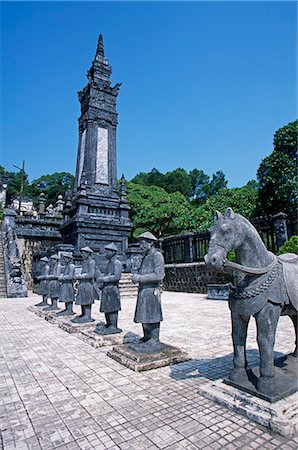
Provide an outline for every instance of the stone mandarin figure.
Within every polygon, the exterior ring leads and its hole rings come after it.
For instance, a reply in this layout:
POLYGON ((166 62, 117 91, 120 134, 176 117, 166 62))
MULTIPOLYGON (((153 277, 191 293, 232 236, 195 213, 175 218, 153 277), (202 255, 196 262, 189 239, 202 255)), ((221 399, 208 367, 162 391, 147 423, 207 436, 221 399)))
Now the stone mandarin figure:
POLYGON ((58 300, 60 293, 60 284, 58 280, 61 271, 61 267, 59 261, 60 257, 56 254, 50 257, 50 271, 49 275, 46 276, 46 280, 48 280, 48 296, 51 300, 51 305, 44 309, 47 310, 57 310, 59 309, 57 305, 58 300))
POLYGON ((106 267, 104 275, 98 278, 99 285, 102 289, 100 312, 105 313, 106 322, 105 326, 97 329, 96 332, 100 334, 105 335, 120 333, 122 330, 118 326, 118 312, 121 308, 119 288, 119 281, 121 277, 122 269, 122 265, 116 256, 117 249, 116 244, 112 243, 105 246, 105 256, 109 261, 106 267))
POLYGON ((133 274, 132 279, 133 283, 139 283, 139 288, 134 320, 137 323, 142 323, 143 331, 144 335, 141 341, 146 348, 158 351, 163 347, 159 340, 160 327, 160 323, 163 319, 161 304, 160 284, 165 276, 164 267, 164 259, 162 254, 153 246, 157 239, 151 232, 145 232, 138 237, 139 242, 144 254, 138 274, 133 274))
POLYGON ((66 252, 62 254, 65 267, 64 272, 59 276, 58 280, 61 284, 60 285, 60 295, 59 300, 65 303, 65 309, 57 314, 59 316, 64 316, 73 315, 74 289, 73 285, 75 273, 75 266, 73 263, 73 256, 70 252, 66 252))
POLYGON ((39 280, 39 285, 38 292, 43 298, 42 302, 41 302, 34 306, 39 306, 43 307, 44 306, 48 306, 48 301, 47 303, 48 295, 48 284, 49 282, 47 278, 50 272, 50 268, 49 261, 47 257, 43 257, 39 260, 41 261, 43 265, 42 270, 42 274, 37 277, 38 282, 39 280))
POLYGON ((88 247, 81 248, 82 262, 82 272, 75 277, 79 282, 78 291, 76 299, 76 304, 81 306, 81 315, 71 320, 76 323, 86 323, 95 321, 91 317, 91 308, 94 301, 95 294, 94 293, 94 287, 95 271, 96 267, 94 259, 92 257, 93 250, 88 247))

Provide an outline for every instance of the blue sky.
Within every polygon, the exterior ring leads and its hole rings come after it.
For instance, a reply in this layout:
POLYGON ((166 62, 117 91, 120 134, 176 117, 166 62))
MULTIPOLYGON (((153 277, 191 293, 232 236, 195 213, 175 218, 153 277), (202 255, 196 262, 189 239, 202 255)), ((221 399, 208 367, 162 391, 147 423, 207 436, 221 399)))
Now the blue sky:
POLYGON ((119 122, 117 138, 118 176, 123 172, 128 180, 141 171, 149 171, 154 167, 164 172, 180 167, 190 170, 196 167, 210 175, 218 170, 223 170, 231 187, 243 185, 255 176, 261 160, 272 152, 273 131, 297 118, 296 76, 296 2, 210 2, 1 2, 1 41, 2 59, 1 82, 1 164, 11 171, 25 159, 30 180, 55 171, 68 171, 74 173, 77 153, 77 121, 80 111, 77 93, 87 82, 86 73, 94 57, 98 35, 103 33, 106 55, 113 69, 112 82, 123 82, 118 99, 119 122))

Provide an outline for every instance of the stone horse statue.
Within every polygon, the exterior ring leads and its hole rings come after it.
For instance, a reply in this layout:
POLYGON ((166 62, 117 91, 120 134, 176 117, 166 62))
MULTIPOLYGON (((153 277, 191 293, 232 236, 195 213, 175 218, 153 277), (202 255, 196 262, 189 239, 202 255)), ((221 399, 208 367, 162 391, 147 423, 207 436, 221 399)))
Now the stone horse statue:
POLYGON ((259 392, 268 395, 273 395, 276 388, 276 382, 274 378, 274 347, 277 325, 280 315, 289 315, 294 324, 296 339, 296 346, 293 356, 297 358, 297 318, 298 296, 298 256, 290 253, 278 257, 267 250, 260 236, 252 224, 242 216, 233 212, 232 208, 228 208, 223 216, 220 212, 216 211, 214 216, 215 220, 211 228, 211 236, 208 253, 205 257, 205 261, 208 267, 218 270, 232 273, 233 277, 230 294, 229 303, 232 321, 232 337, 234 350, 233 369, 230 375, 230 379, 236 382, 245 382, 247 378, 247 364, 245 348, 248 324, 251 316, 255 317, 257 329, 257 339, 260 356, 260 374, 256 387, 259 392), (231 250, 235 250, 236 256, 236 263, 227 261, 227 255, 231 250))

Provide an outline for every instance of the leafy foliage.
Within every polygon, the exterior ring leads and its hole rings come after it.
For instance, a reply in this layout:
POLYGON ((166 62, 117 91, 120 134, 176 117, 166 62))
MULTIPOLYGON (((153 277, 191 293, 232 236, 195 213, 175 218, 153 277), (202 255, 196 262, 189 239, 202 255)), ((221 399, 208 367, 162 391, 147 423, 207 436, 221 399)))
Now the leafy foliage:
POLYGON ((47 205, 51 204, 55 205, 59 194, 64 197, 66 191, 69 185, 73 188, 74 182, 74 176, 67 172, 56 172, 50 175, 45 175, 33 181, 31 185, 31 194, 36 201, 40 193, 43 191, 46 197, 47 205))
POLYGON ((166 192, 170 193, 179 192, 185 196, 185 197, 195 199, 197 204, 201 204, 212 195, 214 195, 227 186, 227 181, 222 171, 219 171, 212 175, 212 179, 200 169, 194 169, 189 172, 182 168, 178 168, 172 171, 167 172, 163 174, 153 167, 152 171, 147 173, 141 172, 134 177, 131 182, 148 186, 158 186, 164 188, 166 192))
MULTIPOLYGON (((3 166, 0 166, 0 179, 2 183, 6 183, 8 187, 7 190, 7 204, 10 204, 15 197, 19 196, 21 188, 21 179, 22 177, 21 172, 10 172, 6 170, 3 166)), ((23 196, 30 195, 31 191, 30 190, 30 186, 28 180, 28 175, 24 172, 23 187, 23 196)))
POLYGON ((280 255, 286 253, 293 253, 298 254, 298 236, 292 236, 289 240, 284 243, 279 249, 277 254, 280 255))
POLYGON ((162 188, 155 186, 145 186, 135 183, 129 182, 127 185, 127 200, 131 207, 131 216, 135 226, 133 236, 136 237, 144 231, 149 230, 158 237, 178 233, 181 231, 181 226, 180 217, 187 216, 190 206, 189 201, 179 192, 169 194, 162 188))
POLYGON ((204 230, 208 229, 212 223, 214 210, 217 210, 223 213, 228 207, 232 207, 235 212, 240 214, 247 218, 253 217, 255 214, 256 202, 258 193, 255 187, 248 183, 248 184, 240 188, 223 189, 217 194, 212 196, 202 205, 196 210, 195 214, 198 218, 197 223, 199 229, 204 230))
POLYGON ((265 214, 275 214, 279 212, 291 213, 295 213, 297 201, 297 188, 298 184, 297 167, 297 142, 298 120, 289 124, 276 131, 274 135, 274 151, 262 161, 257 172, 257 177, 260 183, 259 194, 259 199, 262 210, 265 214))

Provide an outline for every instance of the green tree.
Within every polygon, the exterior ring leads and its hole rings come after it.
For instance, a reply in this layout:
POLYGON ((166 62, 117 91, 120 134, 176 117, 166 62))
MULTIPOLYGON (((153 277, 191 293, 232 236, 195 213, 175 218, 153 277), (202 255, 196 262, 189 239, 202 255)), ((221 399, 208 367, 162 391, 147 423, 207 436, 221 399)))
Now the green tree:
POLYGON ((131 181, 131 182, 143 185, 149 186, 153 186, 165 187, 165 184, 164 175, 155 168, 154 168, 150 171, 152 172, 145 173, 147 172, 141 172, 136 175, 131 181))
POLYGON ((131 217, 135 226, 133 236, 136 237, 144 231, 149 230, 159 237, 174 234, 181 232, 181 216, 187 216, 191 207, 189 201, 179 192, 169 194, 162 188, 155 186, 145 186, 135 183, 127 182, 127 198, 128 202, 131 207, 131 217))
POLYGON ((185 224, 190 231, 195 230, 205 231, 209 228, 213 221, 213 214, 216 209, 223 213, 228 207, 232 207, 235 212, 240 214, 249 219, 255 215, 256 206, 258 193, 256 188, 249 182, 248 184, 240 188, 222 189, 216 194, 207 199, 205 203, 192 211, 189 218, 189 225, 185 224))
POLYGON ((198 177, 193 199, 193 204, 198 206, 205 203, 207 199, 213 196, 218 194, 222 189, 226 189, 228 183, 222 170, 220 170, 213 174, 211 180, 209 176, 202 171, 201 172, 198 177))
MULTIPOLYGON (((21 185, 21 179, 22 177, 21 172, 10 172, 6 170, 3 166, 0 166, 0 178, 1 182, 5 182, 7 185, 7 199, 6 201, 7 205, 11 204, 12 200, 20 195, 21 185)), ((28 175, 24 172, 23 185, 23 196, 27 196, 31 194, 30 187, 28 179, 28 175)))
POLYGON ((184 168, 178 168, 174 170, 169 172, 164 175, 165 185, 164 189, 170 193, 180 192, 182 194, 186 197, 190 197, 193 192, 192 186, 191 179, 189 175, 184 168))
POLYGON ((281 128, 275 132, 273 141, 274 147, 272 153, 263 160, 260 165, 257 172, 257 178, 259 182, 259 200, 263 213, 268 214, 275 214, 279 212, 291 213, 295 213, 297 204, 297 188, 298 184, 297 169, 297 141, 298 119, 281 128))
POLYGON ((51 204, 55 205, 59 194, 60 195, 64 196, 67 189, 69 185, 73 188, 74 182, 74 176, 67 172, 56 172, 50 175, 45 175, 33 181, 30 187, 32 195, 37 203, 40 192, 44 192, 46 197, 46 201, 47 205, 51 204))
POLYGON ((190 180, 191 178, 192 190, 192 198, 197 200, 197 204, 201 203, 205 201, 204 195, 202 195, 203 191, 203 186, 204 186, 210 182, 210 177, 202 170, 196 168, 189 172, 190 180))

